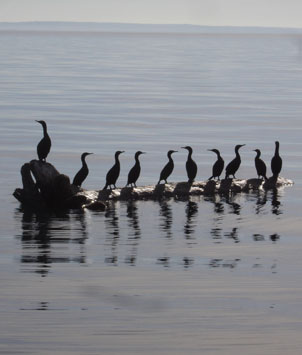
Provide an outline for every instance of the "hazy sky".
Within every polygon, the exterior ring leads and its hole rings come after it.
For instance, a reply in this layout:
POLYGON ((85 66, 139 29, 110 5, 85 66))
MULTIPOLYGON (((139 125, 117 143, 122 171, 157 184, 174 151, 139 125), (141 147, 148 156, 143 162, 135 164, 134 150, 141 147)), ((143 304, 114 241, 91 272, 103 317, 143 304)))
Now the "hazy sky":
POLYGON ((0 22, 31 21, 62 21, 107 22, 146 23, 216 25, 286 27, 302 27, 302 0, 0 0, 0 22))

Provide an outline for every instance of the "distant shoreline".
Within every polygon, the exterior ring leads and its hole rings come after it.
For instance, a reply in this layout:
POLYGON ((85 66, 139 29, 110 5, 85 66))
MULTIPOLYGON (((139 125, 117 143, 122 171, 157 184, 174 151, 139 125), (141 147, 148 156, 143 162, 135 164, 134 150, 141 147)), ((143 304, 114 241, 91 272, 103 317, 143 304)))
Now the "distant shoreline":
POLYGON ((0 31, 54 31, 63 32, 111 32, 118 33, 122 32, 143 33, 168 33, 199 34, 280 34, 302 34, 302 28, 285 28, 263 27, 243 27, 221 26, 204 26, 184 24, 142 24, 120 23, 71 22, 0 22, 0 31))

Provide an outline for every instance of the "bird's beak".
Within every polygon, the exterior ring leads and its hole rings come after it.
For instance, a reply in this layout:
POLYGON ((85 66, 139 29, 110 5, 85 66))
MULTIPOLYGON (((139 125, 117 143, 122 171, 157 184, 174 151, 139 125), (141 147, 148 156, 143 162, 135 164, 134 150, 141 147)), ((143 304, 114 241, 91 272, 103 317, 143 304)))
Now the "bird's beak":
POLYGON ((142 152, 141 154, 146 154, 146 152, 142 152))
POLYGON ((185 147, 181 147, 183 149, 187 149, 185 147))

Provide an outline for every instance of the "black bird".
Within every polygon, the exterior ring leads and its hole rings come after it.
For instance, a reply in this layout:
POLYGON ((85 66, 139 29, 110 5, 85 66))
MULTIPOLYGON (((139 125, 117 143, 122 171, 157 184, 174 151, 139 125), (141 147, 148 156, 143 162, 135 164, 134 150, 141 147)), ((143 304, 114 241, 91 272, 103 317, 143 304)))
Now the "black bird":
POLYGON ((253 150, 257 153, 257 154, 255 158, 255 165, 258 176, 258 178, 262 177, 266 180, 267 180, 266 171, 267 170, 266 165, 262 159, 260 159, 261 151, 258 149, 253 150))
POLYGON ((85 160, 86 156, 93 154, 93 153, 84 152, 81 156, 82 166, 80 169, 76 174, 73 180, 73 182, 72 184, 76 186, 81 187, 82 184, 88 175, 89 171, 87 164, 85 160))
POLYGON ((141 154, 145 154, 145 152, 139 151, 138 150, 135 154, 135 164, 131 169, 128 174, 127 186, 130 185, 134 185, 136 188, 136 182, 139 177, 141 169, 140 163, 139 161, 139 157, 141 154))
POLYGON ((210 179, 217 177, 219 181, 220 180, 220 176, 223 170, 224 166, 224 161, 221 156, 219 150, 215 149, 208 149, 208 151, 211 151, 217 154, 217 159, 212 168, 212 176, 207 180, 212 180, 210 179))
POLYGON ((186 164, 186 169, 189 183, 193 183, 197 173, 197 166, 195 162, 192 158, 192 153, 193 151, 191 147, 190 146, 186 146, 181 148, 188 150, 188 156, 186 164))
POLYGON ((40 161, 46 161, 46 158, 49 153, 51 146, 51 140, 47 132, 47 126, 45 121, 41 120, 37 120, 35 121, 39 123, 42 125, 43 129, 43 137, 37 146, 37 154, 40 161))
POLYGON ((275 153, 271 161, 271 170, 273 174, 273 177, 277 178, 281 170, 282 166, 282 160, 279 154, 279 143, 277 140, 275 143, 275 153))
POLYGON ((108 172, 106 176, 106 184, 103 189, 104 190, 111 186, 112 184, 116 189, 116 185, 115 185, 120 173, 120 168, 119 155, 125 151, 116 151, 115 156, 115 163, 111 169, 108 172))
POLYGON ((235 147, 235 151, 236 157, 227 165, 226 170, 226 174, 225 179, 229 178, 229 175, 233 175, 233 178, 235 178, 235 174, 236 172, 239 168, 241 163, 241 159, 239 153, 239 149, 243 146, 245 146, 245 144, 241 145, 236 145, 235 147))
POLYGON ((169 150, 167 154, 169 160, 167 164, 165 165, 160 174, 160 177, 158 183, 159 184, 161 180, 165 180, 165 183, 167 183, 167 179, 171 174, 174 168, 174 164, 173 160, 171 156, 174 152, 178 152, 174 150, 169 150))

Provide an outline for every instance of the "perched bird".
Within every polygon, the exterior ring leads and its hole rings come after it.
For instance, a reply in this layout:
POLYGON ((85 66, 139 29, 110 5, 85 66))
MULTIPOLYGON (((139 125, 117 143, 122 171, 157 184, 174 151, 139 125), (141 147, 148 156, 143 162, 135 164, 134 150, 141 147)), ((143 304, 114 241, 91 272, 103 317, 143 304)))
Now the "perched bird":
POLYGON ((189 146, 181 147, 183 149, 189 150, 188 151, 188 156, 186 164, 186 169, 189 183, 193 183, 197 173, 197 166, 195 162, 192 158, 193 149, 189 146))
POLYGON ((165 165, 160 174, 160 178, 159 179, 158 184, 160 184, 160 181, 163 180, 167 183, 167 179, 171 174, 174 168, 174 164, 173 160, 171 156, 174 153, 178 151, 173 150, 169 150, 167 154, 169 160, 167 164, 165 165))
POLYGON ((212 180, 210 179, 217 177, 219 181, 220 180, 220 176, 223 170, 224 166, 224 161, 221 156, 219 150, 215 149, 208 149, 208 151, 211 151, 217 154, 217 159, 212 168, 212 176, 207 180, 212 180))
POLYGON ((273 177, 277 178, 281 170, 282 166, 282 160, 279 154, 279 143, 277 140, 275 143, 275 153, 271 161, 271 170, 273 174, 273 177))
POLYGON ((42 125, 43 129, 43 137, 37 146, 37 154, 40 161, 46 161, 46 158, 49 153, 51 146, 51 140, 47 132, 47 126, 45 121, 41 120, 37 120, 35 121, 39 123, 42 125))
POLYGON ((134 185, 136 188, 136 182, 139 177, 141 169, 140 163, 139 161, 139 157, 141 154, 145 154, 145 152, 139 151, 138 150, 135 154, 135 164, 131 169, 128 174, 127 186, 130 185, 134 185))
POLYGON ((115 185, 120 173, 120 168, 119 155, 125 152, 123 151, 116 151, 115 156, 115 163, 113 166, 108 172, 106 176, 106 184, 103 189, 104 190, 105 190, 112 185, 116 188, 116 185, 115 185))
POLYGON ((262 159, 260 159, 261 151, 258 149, 253 150, 257 153, 255 159, 255 165, 258 176, 258 178, 262 177, 266 180, 267 180, 266 173, 266 169, 267 171, 266 165, 262 159))
POLYGON ((76 174, 73 180, 73 182, 72 184, 76 186, 81 187, 82 184, 88 175, 89 171, 87 164, 85 160, 86 156, 93 154, 93 153, 84 152, 81 156, 82 167, 80 169, 76 174))
POLYGON ((241 163, 241 159, 239 153, 239 149, 243 146, 245 146, 245 144, 241 145, 236 145, 235 148, 235 152, 236 156, 227 166, 225 170, 226 172, 225 179, 229 178, 230 175, 233 175, 233 178, 235 178, 235 174, 239 168, 241 163))

